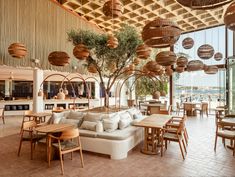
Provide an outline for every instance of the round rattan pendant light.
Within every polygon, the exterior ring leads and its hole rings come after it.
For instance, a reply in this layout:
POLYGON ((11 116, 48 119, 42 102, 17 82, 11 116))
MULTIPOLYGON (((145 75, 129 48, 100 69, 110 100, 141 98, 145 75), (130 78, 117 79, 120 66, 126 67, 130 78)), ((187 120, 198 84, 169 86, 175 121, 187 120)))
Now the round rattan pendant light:
POLYGON ((232 2, 232 0, 175 0, 179 3, 184 6, 194 9, 202 10, 202 9, 206 10, 204 9, 212 9, 226 4, 230 2, 232 2))
POLYGON ((138 46, 136 50, 137 57, 139 57, 141 59, 146 59, 150 56, 151 52, 151 49, 147 46, 148 45, 142 44, 138 46))
POLYGON ((107 46, 112 49, 117 48, 118 44, 118 39, 112 35, 109 35, 107 43, 107 46))
POLYGON ((170 51, 163 51, 159 53, 156 55, 155 61, 160 65, 164 66, 168 66, 174 64, 176 61, 176 54, 174 52, 170 51))
POLYGON ((188 37, 186 38, 182 41, 182 45, 184 49, 191 49, 194 45, 194 40, 192 38, 188 37))
POLYGON ((83 44, 79 44, 75 46, 73 50, 73 54, 76 58, 80 60, 84 60, 87 59, 88 55, 89 57, 89 51, 85 45, 83 44))
POLYGON ((166 19, 158 18, 146 24, 143 29, 142 34, 142 38, 144 42, 144 43, 150 47, 157 48, 163 48, 171 46, 176 43, 179 38, 181 34, 181 30, 176 23, 168 19, 166 19))
POLYGON ((212 56, 213 58, 214 53, 214 49, 211 45, 207 44, 203 44, 205 45, 202 45, 198 48, 197 53, 200 58, 206 60, 211 58, 212 56))
POLYGON ((20 59, 26 56, 27 54, 27 50, 25 46, 23 45, 25 44, 19 43, 13 43, 8 47, 8 51, 9 53, 12 57, 20 59))
POLYGON ((190 62, 189 60, 187 67, 187 71, 195 71, 202 70, 204 66, 203 62, 199 60, 191 60, 190 62))
POLYGON ((176 62, 177 66, 181 67, 185 67, 187 65, 188 61, 189 60, 185 57, 183 56, 181 56, 177 58, 176 62))
POLYGON ((48 59, 49 63, 55 66, 64 66, 70 63, 69 55, 65 52, 61 51, 53 51, 55 52, 51 52, 48 57, 48 59))
POLYGON ((103 12, 105 16, 109 17, 116 18, 121 16, 123 12, 123 6, 121 2, 119 1, 121 0, 110 0, 106 2, 103 7, 103 12))
POLYGON ((207 66, 204 70, 205 73, 208 74, 216 74, 218 71, 218 67, 214 65, 210 66, 207 66))
POLYGON ((223 57, 223 54, 219 52, 218 52, 214 54, 214 58, 216 61, 220 61, 223 57))
POLYGON ((234 2, 230 4, 226 11, 224 15, 224 23, 227 28, 233 31, 235 31, 235 2, 234 2))

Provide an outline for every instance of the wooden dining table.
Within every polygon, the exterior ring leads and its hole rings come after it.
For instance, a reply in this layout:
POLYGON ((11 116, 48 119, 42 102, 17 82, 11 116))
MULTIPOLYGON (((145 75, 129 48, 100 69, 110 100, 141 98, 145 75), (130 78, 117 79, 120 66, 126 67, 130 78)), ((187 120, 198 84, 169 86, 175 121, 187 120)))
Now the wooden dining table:
POLYGON ((68 124, 46 124, 48 125, 44 125, 36 127, 35 130, 40 133, 45 133, 47 134, 46 143, 46 147, 47 161, 48 161, 50 153, 51 145, 51 139, 49 135, 56 133, 60 133, 66 130, 74 128, 74 125, 68 124))
POLYGON ((159 152, 157 148, 160 142, 159 142, 162 131, 166 124, 172 119, 172 115, 155 114, 151 114, 153 115, 147 117, 141 121, 134 124, 134 126, 141 127, 145 128, 144 129, 145 136, 144 137, 144 142, 143 147, 141 150, 142 153, 149 154, 158 154, 159 152))

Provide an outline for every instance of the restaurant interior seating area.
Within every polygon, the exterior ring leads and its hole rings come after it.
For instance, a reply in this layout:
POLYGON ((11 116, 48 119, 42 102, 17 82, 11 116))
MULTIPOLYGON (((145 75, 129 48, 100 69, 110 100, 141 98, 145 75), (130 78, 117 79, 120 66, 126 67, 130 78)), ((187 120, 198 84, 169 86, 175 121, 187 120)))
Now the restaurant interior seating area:
POLYGON ((0 159, 0 177, 14 176, 35 177, 51 176, 112 177, 128 176, 132 177, 181 176, 235 176, 235 170, 235 27, 235 0, 229 0, 119 0, 0 0, 0 159))

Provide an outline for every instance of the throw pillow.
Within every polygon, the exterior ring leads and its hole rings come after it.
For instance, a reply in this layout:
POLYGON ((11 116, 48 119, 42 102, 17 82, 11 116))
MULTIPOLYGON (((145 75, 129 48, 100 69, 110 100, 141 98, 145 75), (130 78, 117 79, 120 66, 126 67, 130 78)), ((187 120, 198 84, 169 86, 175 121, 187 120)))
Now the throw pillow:
POLYGON ((81 122, 81 120, 77 119, 79 120, 75 119, 70 119, 62 118, 59 123, 64 124, 62 123, 67 124, 71 124, 75 126, 76 128, 80 126, 81 122))
POLYGON ((97 122, 83 121, 83 122, 80 128, 93 131, 96 131, 96 128, 97 122))
POLYGON ((119 129, 123 129, 129 126, 133 120, 128 112, 126 112, 121 114, 120 115, 120 120, 118 125, 119 129))
POLYGON ((53 113, 52 116, 52 123, 54 124, 58 124, 63 117, 64 119, 64 114, 62 113, 53 113))
POLYGON ((118 123, 120 119, 120 116, 117 114, 115 114, 115 115, 108 119, 103 119, 103 125, 104 131, 111 132, 115 131, 118 127, 118 123))
POLYGON ((99 113, 92 113, 88 112, 84 117, 84 121, 97 122, 102 120, 102 117, 103 115, 99 113))
POLYGON ((96 125, 96 132, 103 132, 104 130, 103 125, 101 121, 99 121, 96 125))
POLYGON ((141 114, 134 114, 133 118, 134 116, 134 119, 142 119, 143 117, 144 116, 140 113, 141 114))
POLYGON ((84 116, 82 112, 72 111, 70 111, 69 115, 66 117, 69 119, 82 119, 84 116))

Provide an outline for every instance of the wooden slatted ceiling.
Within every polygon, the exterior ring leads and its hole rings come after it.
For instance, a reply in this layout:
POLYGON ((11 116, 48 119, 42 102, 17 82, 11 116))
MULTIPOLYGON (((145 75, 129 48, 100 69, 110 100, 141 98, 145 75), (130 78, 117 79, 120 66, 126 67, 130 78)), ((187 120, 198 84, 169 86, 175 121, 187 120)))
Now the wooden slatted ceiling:
POLYGON ((137 29, 141 31, 144 25, 149 21, 153 20, 157 17, 168 18, 173 20, 177 22, 184 32, 188 32, 192 31, 206 28, 216 26, 223 24, 223 14, 225 10, 228 5, 211 10, 192 10, 179 4, 174 0, 123 0, 124 9, 124 13, 120 18, 112 19, 107 17, 103 15, 102 9, 104 4, 106 0, 56 0, 65 7, 77 13, 91 22, 95 23, 101 28, 106 31, 111 31, 119 29, 122 24, 126 23, 136 27, 137 29))

